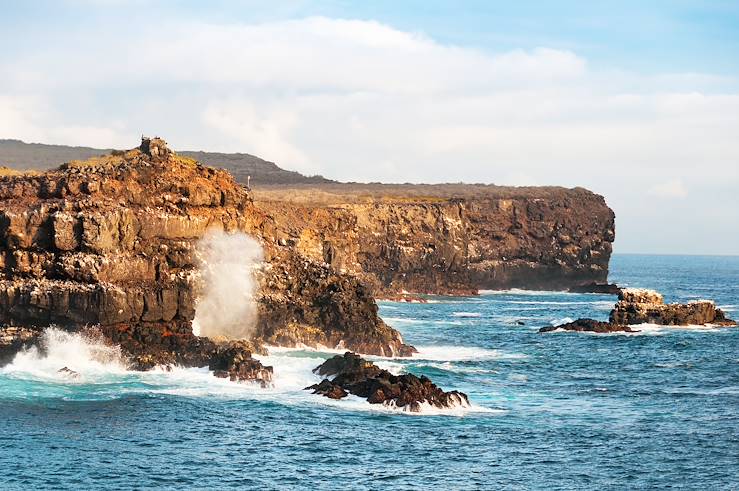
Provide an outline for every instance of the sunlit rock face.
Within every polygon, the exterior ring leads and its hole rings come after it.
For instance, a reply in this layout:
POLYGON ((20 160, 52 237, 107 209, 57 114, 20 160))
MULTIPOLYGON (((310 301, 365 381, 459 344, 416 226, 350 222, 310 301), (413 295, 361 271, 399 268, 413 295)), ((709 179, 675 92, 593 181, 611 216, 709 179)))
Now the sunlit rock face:
POLYGON ((348 184, 288 189, 255 189, 255 203, 284 224, 290 237, 302 254, 358 276, 378 295, 392 298, 401 292, 443 294, 468 294, 478 290, 515 288, 565 290, 582 285, 606 283, 615 230, 613 213, 602 197, 582 188, 515 188, 475 185, 359 185, 348 184))
POLYGON ((662 295, 655 291, 643 289, 624 289, 619 295, 619 301, 611 312, 610 319, 611 324, 629 325, 647 323, 662 325, 703 325, 710 324, 722 326, 731 326, 737 324, 732 320, 727 318, 722 310, 715 307, 715 302, 708 300, 700 300, 684 304, 675 303, 671 304, 665 304, 662 295))
POLYGON ((309 334, 300 338, 311 343, 321 340, 379 354, 404 349, 399 334, 379 320, 373 297, 350 290, 362 288, 334 269, 300 255, 296 248, 280 239, 284 235, 271 216, 254 206, 248 191, 224 171, 207 167, 171 152, 163 140, 145 138, 139 148, 67 164, 46 173, 0 176, 0 324, 39 328, 55 325, 71 330, 93 325, 131 354, 148 357, 141 365, 178 362, 208 365, 210 345, 197 340, 191 329, 203 285, 198 250, 199 240, 212 231, 247 234, 264 249, 254 272, 258 286, 252 296, 257 305, 243 332, 257 344, 264 338, 279 343, 281 331, 301 329, 309 334), (323 279, 312 288, 300 288, 276 275, 286 275, 298 281, 320 269, 323 279), (357 298, 354 304, 364 313, 358 326, 350 311, 337 306, 347 297, 357 298), (335 284, 334 292, 345 291, 344 296, 328 295, 318 288, 335 284), (260 322, 255 317, 257 311, 265 316, 260 322))

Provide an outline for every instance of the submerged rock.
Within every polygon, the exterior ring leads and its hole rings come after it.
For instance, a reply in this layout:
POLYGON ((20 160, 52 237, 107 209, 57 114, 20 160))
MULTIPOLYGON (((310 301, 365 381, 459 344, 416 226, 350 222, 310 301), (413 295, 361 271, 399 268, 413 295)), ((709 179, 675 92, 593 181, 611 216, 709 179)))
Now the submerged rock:
POLYGON ((621 292, 621 288, 615 284, 591 282, 591 283, 582 284, 570 287, 568 291, 574 293, 587 293, 608 294, 617 295, 621 292))
POLYGON ((602 333, 617 332, 639 332, 632 329, 631 327, 623 325, 612 324, 608 322, 599 321, 587 318, 581 318, 571 322, 554 326, 546 326, 539 329, 539 333, 552 332, 560 329, 569 331, 588 332, 602 333))
POLYGON ((66 376, 66 377, 75 379, 80 377, 79 373, 65 366, 56 372, 60 374, 66 376))
POLYGON ((365 398, 372 404, 382 404, 415 412, 419 412, 424 403, 439 408, 450 408, 469 405, 468 397, 464 393, 457 391, 444 392, 425 376, 418 377, 412 374, 394 375, 387 371, 351 352, 346 352, 343 356, 337 355, 317 367, 313 372, 325 377, 333 376, 332 381, 327 378, 320 383, 306 388, 324 396, 337 399, 344 397, 349 393, 365 398))

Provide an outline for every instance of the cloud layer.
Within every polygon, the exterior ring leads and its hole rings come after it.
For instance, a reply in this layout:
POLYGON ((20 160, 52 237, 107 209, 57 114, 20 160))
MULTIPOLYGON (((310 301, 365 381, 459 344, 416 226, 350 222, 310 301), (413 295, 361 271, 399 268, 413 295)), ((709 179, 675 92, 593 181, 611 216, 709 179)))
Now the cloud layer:
MULTIPOLYGON (((306 174, 320 173, 337 179, 426 182, 458 181, 586 186, 604 194, 617 211, 620 243, 625 250, 673 250, 663 234, 637 236, 638 220, 657 220, 669 229, 674 209, 660 202, 677 198, 692 204, 687 218, 699 229, 710 222, 714 208, 739 205, 727 192, 739 184, 739 95, 736 81, 704 74, 646 75, 594 68, 574 52, 544 48, 494 53, 442 44, 420 34, 405 32, 377 22, 313 17, 304 19, 253 24, 161 23, 130 28, 125 35, 105 27, 73 33, 50 43, 45 51, 20 49, 0 62, 0 136, 58 143, 131 147, 142 132, 162 134, 177 148, 250 152, 306 174), (647 202, 656 215, 642 216, 647 202)), ((683 247, 718 252, 739 252, 738 248, 717 248, 692 240, 683 247)))

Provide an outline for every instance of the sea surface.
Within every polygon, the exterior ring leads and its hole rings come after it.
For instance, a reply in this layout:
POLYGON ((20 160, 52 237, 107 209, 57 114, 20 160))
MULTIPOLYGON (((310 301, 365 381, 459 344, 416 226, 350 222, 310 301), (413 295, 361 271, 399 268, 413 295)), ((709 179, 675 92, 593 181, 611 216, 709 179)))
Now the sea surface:
MULTIPOLYGON (((27 351, 0 370, 0 489, 118 488, 219 489, 233 488, 294 489, 521 489, 739 489, 739 329, 645 327, 633 334, 537 333, 539 327, 585 316, 606 320, 615 296, 505 290, 475 297, 433 297, 425 304, 381 302, 381 316, 421 352, 411 360, 374 358, 377 363, 393 371, 427 375, 444 389, 460 389, 468 394, 474 406, 447 411, 426 411, 419 415, 373 405, 355 397, 335 402, 301 390, 319 380, 310 370, 334 353, 305 350, 274 350, 262 361, 275 366, 275 387, 267 389, 217 379, 205 370, 185 369, 139 373, 127 371, 116 350, 79 337, 48 329, 49 356, 27 351), (81 373, 77 380, 57 373, 63 365, 81 373)), ((739 317, 739 257, 614 255, 610 280, 621 285, 659 289, 669 302, 711 298, 732 317, 739 317)))

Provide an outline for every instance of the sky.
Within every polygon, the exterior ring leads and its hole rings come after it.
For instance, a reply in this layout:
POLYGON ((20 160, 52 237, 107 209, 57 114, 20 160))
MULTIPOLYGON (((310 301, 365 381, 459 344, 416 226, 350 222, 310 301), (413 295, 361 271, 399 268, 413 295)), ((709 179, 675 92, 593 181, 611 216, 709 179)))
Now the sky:
POLYGON ((296 171, 350 181, 413 182, 480 182, 504 185, 541 185, 582 186, 603 195, 616 214, 616 252, 683 254, 739 254, 739 1, 517 1, 296 1, 273 2, 239 1, 96 0, 0 1, 0 138, 16 138, 31 142, 122 148, 135 147, 141 134, 162 136, 176 149, 251 153, 296 171))

